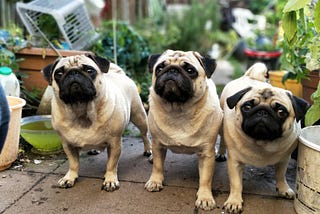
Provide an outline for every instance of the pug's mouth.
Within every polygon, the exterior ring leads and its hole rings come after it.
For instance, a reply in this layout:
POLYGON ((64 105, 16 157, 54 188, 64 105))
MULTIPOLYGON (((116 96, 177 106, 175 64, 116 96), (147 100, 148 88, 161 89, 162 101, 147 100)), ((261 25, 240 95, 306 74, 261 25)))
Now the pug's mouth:
POLYGON ((92 81, 91 82, 88 78, 82 77, 84 78, 79 77, 75 78, 73 77, 69 77, 65 79, 64 80, 64 81, 60 83, 60 87, 59 96, 62 101, 67 104, 72 104, 87 103, 95 99, 96 93, 96 89, 92 81))
POLYGON ((244 118, 242 124, 242 129, 243 129, 245 133, 254 139, 259 140, 264 140, 271 141, 281 137, 282 135, 282 126, 285 120, 276 117, 276 115, 271 110, 261 109, 260 110, 252 112, 249 114, 245 114, 247 113, 243 112, 243 116, 244 118))
POLYGON ((192 80, 189 78, 184 76, 180 73, 172 70, 172 71, 159 75, 156 81, 155 86, 155 91, 157 94, 168 102, 172 103, 176 102, 179 103, 183 103, 190 99, 193 95, 193 93, 192 80))

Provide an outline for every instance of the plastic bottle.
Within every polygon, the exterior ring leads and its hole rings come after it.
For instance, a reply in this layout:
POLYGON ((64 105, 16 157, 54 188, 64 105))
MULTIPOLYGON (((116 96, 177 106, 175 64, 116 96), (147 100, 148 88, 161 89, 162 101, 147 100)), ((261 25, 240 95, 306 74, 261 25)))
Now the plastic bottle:
POLYGON ((11 68, 3 66, 4 67, 0 67, 0 82, 7 96, 12 96, 19 97, 20 95, 20 84, 17 78, 14 73, 13 73, 11 68))

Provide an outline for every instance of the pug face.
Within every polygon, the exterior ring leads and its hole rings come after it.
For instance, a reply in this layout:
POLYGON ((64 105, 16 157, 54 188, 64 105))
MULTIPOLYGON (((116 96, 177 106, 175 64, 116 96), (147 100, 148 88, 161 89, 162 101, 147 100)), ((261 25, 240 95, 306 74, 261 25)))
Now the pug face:
POLYGON ((275 88, 265 88, 253 89, 249 87, 235 94, 227 99, 228 108, 236 108, 237 114, 241 119, 241 128, 245 134, 256 140, 272 141, 283 136, 283 133, 291 129, 295 119, 300 120, 303 116, 308 104, 303 100, 292 95, 288 92, 284 90, 275 88))
POLYGON ((152 83, 155 93, 168 102, 172 103, 174 102, 181 103, 185 103, 191 98, 199 96, 199 94, 203 93, 205 89, 204 85, 205 83, 206 77, 210 77, 214 71, 216 66, 215 60, 207 57, 202 57, 199 53, 191 51, 188 52, 168 50, 161 55, 158 54, 150 56, 148 64, 150 72, 153 73, 152 83))
POLYGON ((91 55, 78 55, 64 58, 58 60, 53 64, 49 65, 43 69, 44 76, 48 80, 49 84, 53 86, 54 90, 59 92, 59 97, 65 104, 86 103, 92 101, 96 97, 100 82, 98 80, 101 74, 108 72, 109 62, 104 59, 97 56, 91 55))

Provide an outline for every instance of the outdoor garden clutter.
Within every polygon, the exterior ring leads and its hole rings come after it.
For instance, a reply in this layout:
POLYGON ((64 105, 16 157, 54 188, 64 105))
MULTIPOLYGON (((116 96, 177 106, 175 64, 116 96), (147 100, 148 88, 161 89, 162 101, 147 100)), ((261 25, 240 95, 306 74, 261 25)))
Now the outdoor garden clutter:
POLYGON ((26 0, 20 1, 2 0, 0 6, 0 83, 8 97, 1 104, 1 139, 6 141, 0 155, 0 194, 0 213, 34 213, 46 211, 56 213, 68 212, 72 213, 97 212, 124 213, 129 211, 133 213, 186 213, 213 210, 233 213, 252 212, 264 214, 281 212, 286 213, 319 211, 319 206, 310 199, 315 197, 303 187, 309 186, 320 192, 318 183, 304 179, 303 174, 312 176, 312 169, 320 167, 317 163, 302 161, 307 153, 318 156, 317 133, 311 130, 320 122, 319 86, 319 47, 320 5, 317 1, 301 0, 259 0, 239 1, 197 0, 102 1, 70 0, 26 0), (279 200, 276 195, 295 200, 279 200), (29 124, 34 119, 46 120, 29 124), (37 148, 39 141, 46 144, 37 148), (147 160, 142 153, 150 156, 147 160), (275 166, 275 170, 266 164, 275 166))

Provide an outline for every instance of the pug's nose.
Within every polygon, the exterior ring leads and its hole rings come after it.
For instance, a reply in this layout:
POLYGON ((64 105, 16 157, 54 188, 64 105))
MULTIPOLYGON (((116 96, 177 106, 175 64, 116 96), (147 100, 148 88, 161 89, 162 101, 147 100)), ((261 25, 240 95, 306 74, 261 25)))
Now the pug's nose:
POLYGON ((261 117, 266 117, 270 114, 265 110, 259 110, 257 113, 258 116, 261 117))
POLYGON ((178 69, 172 68, 170 69, 169 69, 168 73, 175 75, 177 75, 179 73, 178 69))
POLYGON ((68 72, 72 75, 79 75, 79 70, 75 69, 73 69, 68 72))

